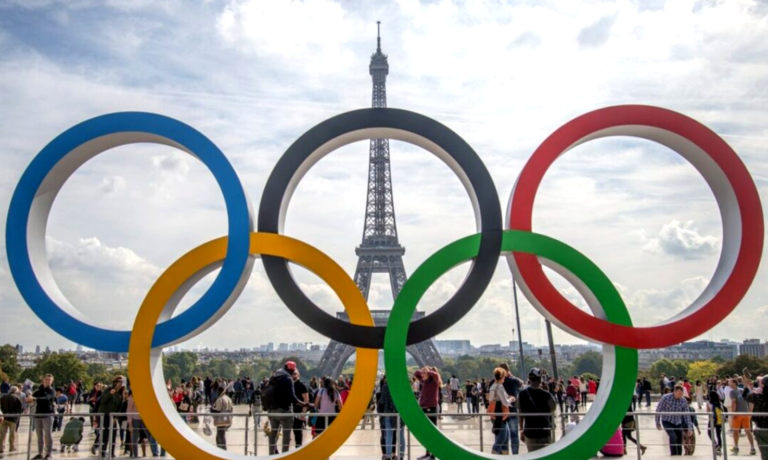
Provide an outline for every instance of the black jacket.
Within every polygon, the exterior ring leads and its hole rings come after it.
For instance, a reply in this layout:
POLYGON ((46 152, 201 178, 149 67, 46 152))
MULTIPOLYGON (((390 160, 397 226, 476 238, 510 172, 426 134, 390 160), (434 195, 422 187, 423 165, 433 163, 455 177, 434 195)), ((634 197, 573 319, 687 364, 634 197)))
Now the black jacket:
POLYGON ((274 400, 274 404, 275 408, 291 412, 291 408, 292 404, 296 403, 300 405, 304 404, 303 400, 299 400, 295 393, 293 380, 291 375, 283 369, 280 369, 273 374, 272 381, 275 385, 274 400))
POLYGON ((7 394, 0 397, 0 408, 6 421, 15 423, 18 421, 18 417, 12 417, 12 415, 17 414, 21 414, 23 411, 23 406, 22 401, 17 395, 7 394))

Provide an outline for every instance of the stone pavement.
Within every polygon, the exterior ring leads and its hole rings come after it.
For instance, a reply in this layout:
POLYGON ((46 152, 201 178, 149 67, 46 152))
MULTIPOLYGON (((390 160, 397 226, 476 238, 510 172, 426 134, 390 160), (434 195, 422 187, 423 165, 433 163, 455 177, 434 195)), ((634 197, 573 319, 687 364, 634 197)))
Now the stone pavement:
MULTIPOLYGON (((455 441, 490 454, 493 441, 489 420, 485 418, 482 431, 478 419, 462 415, 444 415, 440 422, 440 429, 455 441)), ((228 451, 251 455, 265 455, 267 451, 267 438, 260 429, 258 435, 253 428, 253 419, 247 416, 247 406, 236 406, 236 413, 242 416, 235 418, 235 424, 227 434, 228 451), (246 418, 249 418, 247 434, 245 428, 246 418)), ((370 424, 358 429, 334 455, 332 459, 381 459, 380 441, 380 432, 376 421, 376 429, 372 429, 370 424)), ((640 442, 649 448, 642 459, 669 459, 666 434, 656 430, 653 415, 653 407, 649 409, 642 407, 637 412, 650 416, 640 416, 640 442)), ((90 451, 94 438, 91 428, 87 425, 86 433, 79 452, 59 452, 61 432, 54 433, 55 458, 99 458, 91 456, 90 451)), ((703 434, 697 436, 697 446, 694 459, 713 459, 712 447, 706 432, 707 421, 705 416, 698 417, 703 434)), ((18 451, 13 453, 6 452, 4 458, 22 460, 28 458, 27 449, 29 438, 29 430, 28 421, 23 421, 17 439, 18 451)), ((410 450, 410 458, 414 460, 423 454, 424 450, 413 436, 409 436, 411 444, 406 452, 406 459, 410 450)), ((191 425, 200 436, 207 442, 215 444, 215 435, 208 437, 202 433, 202 424, 191 425)), ((743 438, 740 443, 741 453, 738 457, 749 456, 748 442, 743 438)), ((628 446, 628 455, 623 458, 639 458, 634 445, 630 442, 628 446)), ((457 406, 444 404, 444 413, 454 413, 457 406)), ((36 437, 32 434, 32 458, 36 453, 36 437)), ((562 426, 558 419, 558 440, 562 434, 562 426)), ((119 457, 127 457, 120 447, 116 451, 119 457)), ((309 431, 304 432, 305 441, 311 437, 309 431)), ((728 434, 727 446, 732 445, 732 438, 728 434)), ((86 411, 86 406, 79 406, 77 410, 86 411)), ((525 447, 521 445, 521 453, 525 452, 525 447)), ((733 455, 728 454, 728 458, 737 458, 733 455)), ((146 454, 151 457, 148 446, 146 454)))

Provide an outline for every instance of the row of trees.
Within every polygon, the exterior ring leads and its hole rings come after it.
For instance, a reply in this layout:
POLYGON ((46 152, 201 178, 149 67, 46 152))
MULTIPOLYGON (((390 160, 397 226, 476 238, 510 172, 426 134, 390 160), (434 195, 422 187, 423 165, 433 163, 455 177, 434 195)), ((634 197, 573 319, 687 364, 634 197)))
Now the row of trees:
POLYGON ((703 381, 714 375, 725 376, 741 375, 745 368, 754 375, 763 375, 768 374, 768 358, 759 358, 749 355, 739 355, 736 359, 728 361, 717 359, 693 362, 684 360, 675 360, 663 359, 653 363, 649 371, 640 375, 657 380, 662 375, 688 378, 692 381, 701 380, 703 381))

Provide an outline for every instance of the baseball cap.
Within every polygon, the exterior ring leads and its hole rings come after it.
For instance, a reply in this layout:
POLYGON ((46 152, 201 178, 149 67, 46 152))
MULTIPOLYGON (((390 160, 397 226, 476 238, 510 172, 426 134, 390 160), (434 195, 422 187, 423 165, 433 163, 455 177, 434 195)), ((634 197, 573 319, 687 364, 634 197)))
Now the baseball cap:
POLYGON ((295 371, 297 367, 295 362, 291 361, 287 361, 285 364, 285 369, 289 371, 295 371))
POLYGON ((532 368, 529 372, 529 377, 541 378, 541 370, 538 368, 532 368))

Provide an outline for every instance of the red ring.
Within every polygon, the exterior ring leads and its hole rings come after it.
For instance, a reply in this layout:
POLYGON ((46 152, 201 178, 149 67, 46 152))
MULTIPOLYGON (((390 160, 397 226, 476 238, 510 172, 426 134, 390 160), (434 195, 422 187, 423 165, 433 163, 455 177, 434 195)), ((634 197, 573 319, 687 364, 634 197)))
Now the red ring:
POLYGON ((722 321, 738 304, 752 284, 760 262, 763 246, 764 226, 761 202, 755 185, 744 164, 727 143, 707 127, 684 115, 665 109, 650 106, 629 105, 604 108, 583 115, 565 124, 546 139, 534 153, 524 167, 512 193, 509 211, 509 229, 532 231, 532 212, 536 193, 545 173, 559 156, 589 136, 605 129, 626 126, 651 127, 674 133, 691 142, 704 151, 722 171, 734 192, 740 213, 741 237, 737 258, 730 275, 721 288, 705 305, 675 321, 649 327, 631 327, 618 325, 595 317, 579 309, 562 296, 547 278, 536 256, 518 253, 512 255, 520 277, 540 306, 546 309, 551 320, 581 336, 602 343, 637 349, 661 348, 677 344, 701 335, 722 321))

